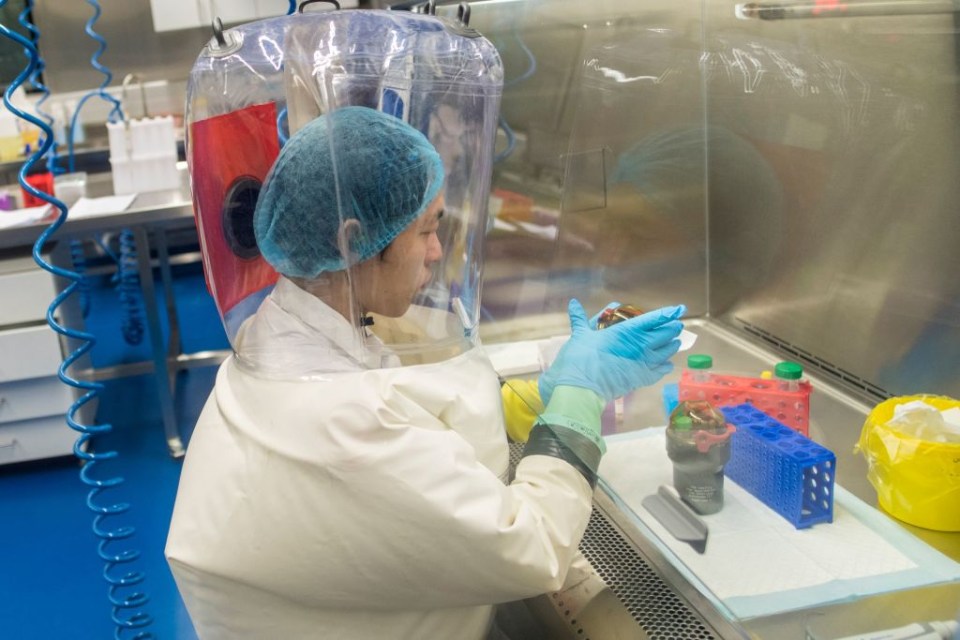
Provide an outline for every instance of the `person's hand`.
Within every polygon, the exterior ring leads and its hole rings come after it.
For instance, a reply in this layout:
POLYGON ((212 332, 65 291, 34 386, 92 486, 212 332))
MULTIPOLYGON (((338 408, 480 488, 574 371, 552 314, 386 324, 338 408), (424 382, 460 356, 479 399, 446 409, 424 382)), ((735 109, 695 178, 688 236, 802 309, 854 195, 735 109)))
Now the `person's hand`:
POLYGON ((668 360, 679 350, 680 344, 677 338, 684 325, 678 320, 687 310, 684 306, 661 308, 621 322, 602 330, 592 329, 581 304, 575 298, 569 302, 569 314, 572 334, 570 339, 561 349, 551 367, 539 379, 540 395, 544 403, 549 403, 554 388, 561 385, 590 389, 607 401, 620 397, 639 387, 653 384, 672 371, 673 366, 668 360))

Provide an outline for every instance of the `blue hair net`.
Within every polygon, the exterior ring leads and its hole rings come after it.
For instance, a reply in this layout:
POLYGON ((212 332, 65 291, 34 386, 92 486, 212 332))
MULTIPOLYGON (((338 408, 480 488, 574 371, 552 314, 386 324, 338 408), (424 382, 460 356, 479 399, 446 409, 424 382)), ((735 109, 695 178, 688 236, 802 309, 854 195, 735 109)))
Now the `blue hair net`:
POLYGON ((338 246, 338 232, 342 220, 354 219, 360 222, 360 233, 352 239, 351 251, 355 260, 363 261, 379 253, 414 220, 422 214, 439 193, 443 183, 444 171, 440 156, 423 134, 397 118, 366 107, 344 107, 311 121, 292 136, 282 149, 261 190, 254 215, 254 227, 257 243, 264 258, 279 272, 288 276, 312 278, 323 272, 344 270, 348 266, 338 246))

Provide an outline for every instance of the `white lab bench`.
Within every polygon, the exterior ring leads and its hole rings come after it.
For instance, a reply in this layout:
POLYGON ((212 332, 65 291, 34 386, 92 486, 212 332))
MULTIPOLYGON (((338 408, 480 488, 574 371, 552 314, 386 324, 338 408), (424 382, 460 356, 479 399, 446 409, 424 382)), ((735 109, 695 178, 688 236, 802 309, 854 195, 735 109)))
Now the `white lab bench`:
MULTIPOLYGON (((0 353, 0 392, 16 393, 18 413, 13 413, 13 395, 0 402, 0 443, 0 463, 67 454, 77 435, 66 426, 63 414, 71 402, 71 390, 55 377, 61 360, 61 340, 44 321, 46 310, 56 293, 65 286, 24 255, 50 223, 46 222, 0 229, 0 251, 16 251, 17 258, 0 260, 0 299, 5 300, 0 315, 0 353), (25 394, 44 394, 47 414, 28 416, 25 394), (4 436, 5 421, 21 419, 6 416, 23 416, 23 421, 14 422, 18 429, 4 436), (25 458, 28 441, 36 454, 25 458), (15 436, 17 445, 9 444, 15 436)), ((227 355, 222 351, 182 354, 167 240, 168 232, 193 228, 195 223, 184 163, 180 163, 181 188, 139 194, 124 212, 67 220, 51 238, 50 247, 72 238, 132 229, 136 244, 139 278, 147 324, 151 360, 96 370, 91 368, 88 361, 78 361, 69 374, 82 380, 101 380, 128 375, 152 374, 158 395, 167 446, 174 458, 185 454, 174 406, 176 372, 184 368, 216 364, 227 355), (155 267, 159 270, 165 308, 161 310, 156 299, 155 267), (159 314, 165 313, 170 331, 165 344, 159 314)), ((111 174, 92 174, 87 181, 89 197, 112 195, 111 174)), ((68 327, 80 329, 77 318, 65 306, 64 321, 68 327)), ((53 260, 67 260, 65 251, 55 250, 53 260)), ((92 417, 84 414, 82 422, 89 423, 92 417)), ((75 345, 62 345, 65 352, 75 345)))

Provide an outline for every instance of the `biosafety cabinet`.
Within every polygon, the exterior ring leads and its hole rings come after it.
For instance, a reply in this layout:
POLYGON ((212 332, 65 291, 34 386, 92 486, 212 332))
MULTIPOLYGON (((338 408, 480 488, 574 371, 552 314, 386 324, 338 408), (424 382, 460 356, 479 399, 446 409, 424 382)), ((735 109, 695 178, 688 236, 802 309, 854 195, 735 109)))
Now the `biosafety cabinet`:
MULTIPOLYGON (((576 588, 528 603, 552 625, 547 637, 628 638, 837 638, 927 621, 956 621, 960 612, 960 533, 919 528, 880 511, 865 458, 854 450, 870 409, 888 397, 930 394, 960 398, 960 247, 957 15, 954 3, 933 0, 768 2, 623 0, 585 2, 473 2, 471 25, 495 43, 504 61, 505 77, 484 278, 481 338, 508 373, 523 376, 549 348, 549 338, 566 333, 566 300, 577 295, 592 313, 613 299, 648 309, 681 302, 689 307, 687 327, 700 336, 693 352, 711 354, 717 370, 758 376, 782 360, 799 361, 812 385, 809 436, 836 455, 834 521, 797 532, 789 523, 772 521, 728 531, 715 520, 705 555, 682 547, 646 518, 637 502, 659 486, 655 460, 637 453, 631 473, 609 466, 610 452, 604 460, 595 512, 581 549, 601 581, 586 579, 576 588)), ((666 423, 662 389, 680 379, 685 353, 665 382, 633 395, 604 422, 610 444, 634 442, 666 423)))

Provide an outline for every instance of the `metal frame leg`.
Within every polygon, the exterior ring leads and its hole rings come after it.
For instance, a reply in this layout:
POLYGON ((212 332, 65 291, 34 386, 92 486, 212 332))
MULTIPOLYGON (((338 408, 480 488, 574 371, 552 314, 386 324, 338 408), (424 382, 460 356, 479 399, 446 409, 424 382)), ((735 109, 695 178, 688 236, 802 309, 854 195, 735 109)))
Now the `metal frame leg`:
POLYGON ((176 381, 179 368, 177 364, 182 348, 178 316, 173 288, 173 281, 169 258, 166 234, 160 229, 155 234, 153 241, 153 246, 156 251, 160 273, 168 324, 168 340, 166 354, 169 372, 169 384, 174 396, 176 395, 176 381))
MULTIPOLYGON (((176 458, 184 455, 185 451, 180 435, 175 415, 174 400, 174 387, 170 369, 167 350, 164 345, 160 322, 159 310, 155 296, 155 284, 152 271, 148 230, 142 226, 134 230, 137 253, 140 281, 151 344, 151 351, 154 368, 155 385, 158 395, 166 439, 170 455, 176 458)), ((168 289, 169 265, 164 238, 161 242, 162 249, 159 253, 161 273, 164 278, 168 316, 172 306, 172 291, 168 289)), ((174 310, 171 320, 171 348, 179 348, 179 337, 174 310)))

